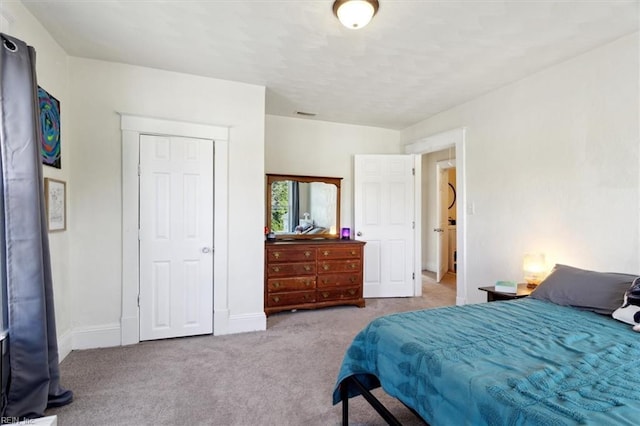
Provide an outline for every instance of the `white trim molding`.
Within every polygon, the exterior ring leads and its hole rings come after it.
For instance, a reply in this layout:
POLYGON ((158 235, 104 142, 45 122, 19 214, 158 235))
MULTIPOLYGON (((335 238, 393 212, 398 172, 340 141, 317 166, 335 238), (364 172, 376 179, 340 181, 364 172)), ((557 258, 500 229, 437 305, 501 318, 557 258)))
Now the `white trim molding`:
POLYGON ((420 139, 409 144, 405 145, 405 153, 410 154, 426 154, 443 150, 452 147, 458 148, 458 143, 464 142, 465 136, 465 128, 457 128, 420 139))
MULTIPOLYGON (((446 149, 455 146, 457 193, 457 209, 456 214, 457 242, 456 305, 462 305, 466 304, 467 286, 466 255, 467 251, 466 224, 467 219, 466 180, 466 165, 465 161, 466 147, 466 128, 458 128, 426 137, 405 145, 405 153, 412 154, 426 154, 446 149)), ((416 216, 415 238, 416 242, 415 253, 416 276, 420 276, 421 272, 421 208, 421 190, 420 185, 416 185, 415 195, 416 203, 416 216)), ((420 168, 421 160, 416 158, 416 170, 420 168)))
POLYGON ((71 330, 67 330, 67 331, 57 337, 59 362, 62 362, 67 355, 72 351, 73 347, 73 334, 71 330))
POLYGON ((117 323, 88 327, 74 328, 72 338, 72 348, 76 350, 120 346, 121 342, 121 326, 117 323))
POLYGON ((228 318, 227 334, 240 333, 254 331, 262 331, 266 330, 266 316, 264 312, 252 314, 230 315, 228 318))
POLYGON ((139 205, 138 168, 139 156, 139 140, 141 134, 177 136, 212 140, 214 144, 214 296, 213 328, 214 335, 226 334, 230 333, 230 324, 228 300, 228 158, 229 128, 205 124, 184 122, 148 117, 144 117, 121 113, 122 149, 122 171, 123 175, 122 192, 122 249, 123 275, 121 331, 119 338, 122 345, 134 344, 140 342, 138 297, 139 291, 138 213, 139 205))

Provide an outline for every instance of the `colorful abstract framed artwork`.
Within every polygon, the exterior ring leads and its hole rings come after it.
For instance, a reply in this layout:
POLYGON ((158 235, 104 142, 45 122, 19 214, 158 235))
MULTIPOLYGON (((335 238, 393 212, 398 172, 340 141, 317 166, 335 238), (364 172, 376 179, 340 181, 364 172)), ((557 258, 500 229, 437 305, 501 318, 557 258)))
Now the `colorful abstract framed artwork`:
POLYGON ((49 178, 45 178, 44 181, 45 203, 47 222, 49 232, 64 231, 66 228, 66 182, 59 180, 49 178))
POLYGON ((43 164, 61 169, 61 146, 60 103, 57 99, 42 88, 38 86, 38 101, 40 113, 41 141, 40 147, 43 164))

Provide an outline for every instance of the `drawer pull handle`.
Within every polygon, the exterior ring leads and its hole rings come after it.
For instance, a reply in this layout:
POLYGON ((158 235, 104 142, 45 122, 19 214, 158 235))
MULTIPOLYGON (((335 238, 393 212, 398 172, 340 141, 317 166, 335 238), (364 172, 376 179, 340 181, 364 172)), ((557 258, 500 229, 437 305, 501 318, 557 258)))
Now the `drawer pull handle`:
POLYGON ((273 286, 274 288, 278 288, 280 287, 280 283, 279 282, 275 282, 274 284, 273 282, 273 286))
POLYGON ((279 259, 280 255, 281 255, 280 252, 274 252, 273 255, 276 259, 279 259))
POLYGON ((350 277, 350 279, 349 279, 351 283, 355 283, 356 279, 356 277, 352 277, 354 276, 350 277))
POLYGON ((326 256, 330 255, 329 254, 329 251, 325 250, 324 252, 323 250, 323 255, 326 256))
POLYGON ((330 268, 328 264, 323 264, 323 270, 329 270, 329 268, 330 268))
POLYGON ((272 270, 275 272, 279 272, 280 270, 280 268, 276 266, 272 267, 272 270))
POLYGON ((350 268, 353 269, 357 268, 356 267, 356 264, 350 264, 350 268))
POLYGON ((312 268, 308 265, 305 265, 304 267, 305 271, 310 271, 311 269, 312 268))
POLYGON ((305 287, 306 285, 307 287, 311 285, 311 282, 310 281, 306 281, 305 283, 305 287))
POLYGON ((323 279, 323 283, 326 284, 330 283, 329 282, 329 280, 327 279, 323 279))
POLYGON ((304 254, 305 257, 310 257, 311 253, 309 251, 305 251, 304 254))
POLYGON ((329 293, 327 292, 323 292, 322 295, 324 298, 328 298, 329 297, 329 293))
POLYGON ((280 300, 280 298, 276 296, 277 297, 273 297, 273 301, 276 303, 278 303, 280 300))
POLYGON ((349 292, 350 295, 354 295, 356 291, 354 289, 350 289, 349 292))
POLYGON ((352 253, 350 254, 355 256, 356 255, 356 251, 354 250, 353 250, 350 252, 352 253))

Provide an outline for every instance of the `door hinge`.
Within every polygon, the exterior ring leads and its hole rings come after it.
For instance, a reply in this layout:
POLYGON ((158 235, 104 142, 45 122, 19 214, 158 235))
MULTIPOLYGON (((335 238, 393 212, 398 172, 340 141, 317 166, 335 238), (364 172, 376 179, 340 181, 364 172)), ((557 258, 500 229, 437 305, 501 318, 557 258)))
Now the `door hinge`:
POLYGON ((415 280, 415 272, 413 272, 412 275, 412 280, 415 280))
POLYGON ((138 294, 137 299, 137 306, 140 307, 140 294, 138 294))
POLYGON ((412 175, 415 176, 415 168, 412 168, 412 175))
POLYGON ((139 163, 137 166, 137 170, 138 176, 141 176, 141 166, 139 163))
POLYGON ((413 221, 412 224, 412 229, 415 229, 415 221, 413 221))
POLYGON ((141 231, 142 230, 138 229, 138 239, 140 242, 141 238, 141 231))

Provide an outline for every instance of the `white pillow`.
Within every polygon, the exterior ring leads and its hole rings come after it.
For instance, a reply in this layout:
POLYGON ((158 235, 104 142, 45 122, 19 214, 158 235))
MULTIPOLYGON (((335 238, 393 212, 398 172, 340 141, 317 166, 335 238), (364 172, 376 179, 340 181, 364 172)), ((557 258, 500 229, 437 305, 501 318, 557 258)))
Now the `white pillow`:
POLYGON ((617 320, 633 325, 633 330, 640 332, 640 307, 638 298, 640 295, 640 276, 633 281, 633 282, 627 291, 625 292, 622 306, 613 312, 612 317, 617 320))

